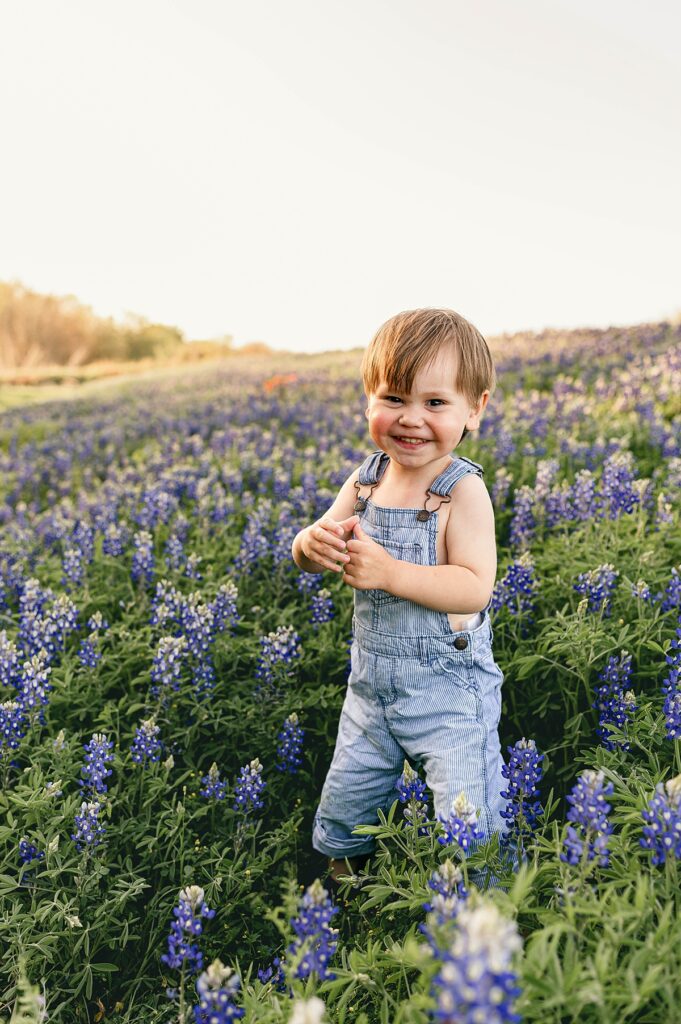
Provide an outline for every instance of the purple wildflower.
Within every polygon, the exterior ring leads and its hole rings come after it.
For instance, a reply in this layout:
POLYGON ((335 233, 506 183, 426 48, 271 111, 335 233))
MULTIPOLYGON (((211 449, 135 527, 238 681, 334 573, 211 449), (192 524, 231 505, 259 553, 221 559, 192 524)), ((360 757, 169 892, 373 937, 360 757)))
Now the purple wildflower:
POLYGON ((201 887, 193 885, 180 891, 178 904, 173 910, 174 919, 171 923, 170 934, 168 938, 168 953, 161 955, 161 961, 172 969, 180 969, 186 966, 191 974, 203 967, 203 955, 196 944, 191 942, 191 938, 203 934, 202 918, 211 919, 215 916, 215 911, 210 909, 204 901, 204 891, 201 887))
POLYGON ((227 1024, 244 1016, 245 1011, 235 1006, 233 999, 241 987, 239 978, 232 968, 226 967, 216 958, 195 982, 200 1004, 193 1009, 195 1024, 227 1024))
POLYGON ((304 979, 315 971, 319 980, 332 979, 336 976, 326 966, 336 950, 338 931, 330 926, 331 917, 339 911, 320 882, 317 878, 307 889, 302 899, 297 917, 290 919, 296 937, 288 948, 288 953, 295 966, 295 978, 304 979))
POLYGON ((601 612, 607 618, 611 612, 611 599, 619 573, 612 564, 605 563, 595 569, 579 574, 577 581, 574 585, 574 589, 578 592, 586 595, 588 602, 588 611, 601 612))
POLYGON ((223 800, 225 796, 226 783, 220 780, 220 774, 216 762, 213 762, 207 774, 200 779, 204 787, 200 791, 200 795, 207 799, 223 800))
POLYGON ((602 684, 596 687, 596 700, 591 706, 599 712, 599 726, 596 730, 605 748, 612 751, 620 748, 627 752, 631 747, 628 742, 611 740, 612 733, 608 725, 614 725, 623 731, 629 718, 637 708, 633 691, 624 689, 630 679, 632 657, 626 651, 622 651, 619 657, 613 655, 609 657, 607 665, 598 677, 602 684))
POLYGON ((323 588, 313 595, 311 601, 311 622, 316 630, 319 625, 332 620, 334 616, 334 607, 330 592, 327 588, 323 588))
POLYGON ((451 811, 448 817, 438 815, 438 819, 443 826, 444 836, 438 836, 438 842, 442 845, 451 845, 454 841, 466 852, 475 841, 484 839, 484 833, 477 828, 477 816, 475 807, 471 804, 462 790, 459 795, 452 803, 451 811))
POLYGON ((441 964, 440 972, 433 978, 431 992, 436 1004, 432 1014, 434 1019, 445 1024, 475 1024, 479 1021, 496 1024, 520 1022, 521 1016, 513 1012, 514 1001, 520 994, 516 975, 512 969, 512 958, 523 947, 515 922, 505 920, 494 904, 487 902, 473 907, 463 906, 453 922, 454 937, 448 947, 438 949, 438 959, 441 964))
POLYGON ((236 783, 235 794, 234 810, 241 810, 246 816, 253 810, 261 809, 264 805, 260 795, 267 784, 261 777, 262 765, 257 757, 247 765, 242 767, 240 776, 236 783))
POLYGON ((523 737, 512 746, 507 747, 510 757, 508 765, 503 765, 501 769, 502 775, 509 780, 509 787, 499 794, 508 801, 505 810, 500 813, 508 821, 507 832, 510 837, 520 839, 528 833, 532 833, 536 825, 538 817, 542 812, 542 806, 537 797, 537 788, 543 773, 542 765, 545 755, 538 753, 534 739, 527 740, 523 737))
POLYGON ((598 857, 598 863, 605 868, 609 865, 608 837, 613 830, 606 816, 611 809, 605 798, 613 792, 613 786, 611 782, 604 784, 604 772, 588 770, 582 773, 567 799, 571 805, 567 818, 577 826, 579 831, 572 825, 568 826, 567 835, 564 841, 566 853, 560 853, 560 859, 571 865, 579 864, 586 847, 588 862, 598 857))
POLYGON ((131 755, 133 762, 146 766, 146 762, 157 762, 160 758, 161 744, 157 737, 160 729, 153 717, 147 720, 142 721, 136 730, 136 734, 131 747, 131 755))
POLYGON ((428 801, 426 796, 427 790, 426 783, 419 778, 418 774, 405 758, 403 772, 396 784, 400 802, 406 805, 403 810, 404 817, 411 826, 418 826, 418 836, 429 835, 429 829, 421 824, 428 819, 428 801))
POLYGON ((79 851, 96 847, 101 844, 105 830, 104 825, 98 820, 102 805, 96 801, 88 802, 84 800, 81 804, 80 813, 75 816, 76 832, 71 835, 79 851))
POLYGON ((275 766, 278 771, 295 774, 302 763, 301 752, 304 735, 304 731, 299 724, 298 715, 294 712, 284 720, 283 727, 278 736, 279 743, 277 747, 277 755, 278 759, 275 766))
POLYGON ((681 774, 663 783, 657 783, 653 797, 649 801, 646 809, 641 812, 645 823, 640 841, 641 846, 651 851, 653 865, 659 865, 672 855, 677 859, 681 858, 681 774))
POLYGON ((93 794, 107 792, 107 786, 104 780, 112 774, 112 770, 105 765, 113 761, 112 751, 114 744, 103 733, 94 733, 88 744, 84 745, 86 753, 85 762, 81 770, 82 780, 78 780, 79 787, 89 791, 93 794))

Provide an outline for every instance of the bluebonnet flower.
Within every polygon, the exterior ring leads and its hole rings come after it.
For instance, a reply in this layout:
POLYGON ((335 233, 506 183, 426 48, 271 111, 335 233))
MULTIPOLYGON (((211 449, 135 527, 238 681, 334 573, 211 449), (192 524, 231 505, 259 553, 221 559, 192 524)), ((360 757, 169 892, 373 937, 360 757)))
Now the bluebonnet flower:
POLYGON ((199 660, 203 660, 215 638, 215 623, 212 608, 204 601, 200 592, 196 591, 188 596, 181 606, 180 613, 180 624, 186 640, 188 651, 199 660))
POLYGON ((242 536, 240 550, 233 562, 235 569, 250 573, 255 566, 266 558, 270 551, 270 522, 273 506, 271 501, 267 498, 263 498, 256 509, 248 515, 245 529, 242 536))
POLYGON ((633 462, 633 454, 629 451, 616 451, 604 461, 601 479, 601 488, 599 498, 602 505, 607 507, 608 515, 611 520, 617 519, 623 514, 630 514, 638 504, 639 498, 633 485, 635 473, 633 462))
POLYGON ((438 836, 438 842, 442 845, 450 845, 455 841, 465 852, 475 841, 484 839, 484 833, 477 828, 477 816, 475 807, 471 804, 463 791, 459 795, 452 803, 451 811, 448 818, 438 814, 438 819, 443 826, 444 836, 438 836))
POLYGON ((248 765, 241 768, 241 773, 235 788, 235 795, 234 810, 242 810, 246 816, 253 810, 261 809, 265 805, 260 796, 266 785, 265 781, 261 778, 262 766, 258 758, 254 758, 248 765))
POLYGON ((240 988, 240 979, 231 968, 224 966, 220 960, 216 958, 195 982, 200 1004, 193 1009, 195 1024, 224 1024, 243 1017, 245 1011, 234 1004, 233 1000, 240 988))
POLYGON ((11 686, 15 685, 19 675, 19 653, 16 644, 8 638, 5 629, 0 632, 0 684, 4 686, 11 686))
POLYGON ((220 774, 216 762, 213 762, 207 774, 200 779, 204 787, 200 791, 200 795, 207 799, 223 800, 225 796, 226 783, 220 780, 220 774))
POLYGON ((601 683, 596 689, 597 700, 590 706, 599 711, 599 725, 596 731, 606 749, 615 750, 619 748, 627 752, 630 748, 629 742, 617 742, 610 739, 612 733, 607 724, 612 724, 623 730, 629 717, 636 709, 635 697, 632 690, 623 692, 630 679, 632 657, 626 651, 622 651, 619 657, 613 655, 609 657, 606 667, 598 676, 601 683))
POLYGON ((231 634, 240 619, 236 603, 238 596, 238 588, 231 580, 220 585, 217 595, 210 606, 212 611, 215 628, 218 632, 223 632, 229 624, 231 634))
POLYGON ((203 956, 197 944, 190 939, 202 934, 203 928, 202 919, 212 919, 215 915, 215 911, 210 909, 204 901, 204 891, 201 887, 193 885, 180 890, 178 905, 173 910, 174 919, 171 924, 168 940, 168 953, 161 955, 161 961, 172 969, 179 969, 186 966, 191 974, 203 967, 203 956))
POLYGON ((62 559, 62 564, 63 574, 61 578, 62 585, 68 588, 78 587, 82 582, 84 577, 83 560, 83 553, 77 546, 69 545, 65 550, 62 559))
POLYGON ((202 576, 199 570, 199 564, 202 560, 201 556, 195 553, 191 553, 187 558, 184 575, 190 579, 201 580, 202 576))
POLYGON ((671 642, 669 650, 665 657, 665 662, 669 666, 669 670, 661 685, 662 695, 669 696, 675 694, 681 687, 681 617, 680 615, 674 637, 671 642))
POLYGON ((65 641, 68 634, 78 629, 78 611, 72 600, 66 594, 60 594, 54 601, 47 615, 49 635, 59 635, 59 649, 63 650, 65 646, 65 641))
POLYGON ((332 620, 334 616, 334 607, 330 591, 326 588, 322 588, 317 593, 312 596, 311 605, 311 622, 315 628, 324 623, 332 620))
POLYGON ((649 602, 651 599, 651 594, 649 586, 643 579, 639 579, 635 584, 631 584, 631 595, 636 599, 645 602, 649 602))
POLYGON ((269 967, 264 970, 258 968, 257 975, 263 985, 271 981, 275 988, 279 991, 284 991, 286 987, 284 970, 279 957, 275 956, 272 961, 269 967))
MULTIPOLYGON (((468 897, 468 892, 465 887, 461 867, 449 859, 445 859, 433 872, 427 886, 436 894, 429 901, 423 904, 423 909, 433 915, 433 922, 437 925, 441 925, 455 917, 461 907, 468 897)), ((421 928, 422 932, 428 934, 428 928, 421 928)))
MULTIPOLYGON (((28 661, 24 662, 18 685, 19 693, 18 698, 26 711, 31 713, 36 709, 40 709, 40 722, 44 722, 42 707, 47 705, 49 699, 48 694, 53 688, 49 680, 52 669, 47 663, 47 652, 42 648, 40 653, 32 656, 28 661)), ((34 716, 31 714, 32 721, 34 716)))
POLYGON ((593 519, 597 512, 598 504, 595 493, 596 483, 592 472, 588 468, 577 472, 571 488, 570 499, 573 518, 578 521, 585 521, 593 519))
POLYGON ((144 721, 137 727, 136 734, 131 747, 131 756, 134 763, 144 765, 148 762, 157 762, 160 758, 161 744, 157 737, 160 730, 153 717, 144 721))
POLYGON ((672 692, 666 696, 663 706, 663 712, 665 716, 666 738, 672 740, 676 740, 681 738, 681 692, 672 692))
POLYGON ((563 523, 571 521, 573 517, 571 502, 571 488, 568 480, 563 480, 553 486, 545 501, 544 512, 546 527, 551 530, 563 523))
POLYGON ((681 774, 665 782, 656 784, 654 795, 648 802, 647 808, 642 811, 642 816, 645 823, 640 841, 641 846, 651 851, 653 865, 664 863, 667 858, 673 856, 677 859, 681 858, 681 774))
POLYGON ((192 672, 192 684, 196 695, 198 699, 205 700, 207 696, 214 687, 217 676, 215 668, 210 660, 205 659, 194 665, 192 672))
POLYGON ((95 645, 98 638, 98 632, 92 632, 88 637, 81 639, 78 655, 79 660, 84 667, 94 668, 100 662, 102 655, 95 645))
POLYGON ((534 514, 535 495, 533 489, 527 485, 522 485, 515 493, 513 503, 513 513, 510 528, 510 542, 512 547, 523 549, 528 548, 534 536, 536 528, 536 520, 534 514))
POLYGON ((441 969, 432 981, 431 995, 437 1005, 432 1011, 433 1018, 445 1024, 503 1024, 521 1022, 521 1016, 513 1012, 513 1005, 520 992, 516 975, 512 969, 512 959, 523 947, 515 922, 504 919, 495 904, 486 902, 473 907, 466 905, 461 908, 452 925, 454 932, 452 941, 446 948, 438 950, 441 969))
POLYGON ((579 593, 586 594, 588 601, 588 609, 595 612, 602 611, 605 618, 611 614, 611 599, 619 573, 612 564, 605 563, 595 569, 579 574, 577 583, 574 584, 574 589, 579 593))
POLYGON ((418 826, 418 836, 429 835, 429 829, 421 824, 428 819, 427 805, 428 801, 426 796, 427 790, 426 783, 419 778, 418 774, 405 758, 403 766, 403 772, 396 784, 400 802, 406 805, 403 810, 404 817, 411 826, 418 826))
POLYGON ((153 580, 155 568, 153 549, 153 537, 146 529, 134 534, 133 540, 135 549, 132 560, 131 575, 134 582, 143 581, 150 584, 153 580))
POLYGON ((677 568, 673 567, 671 571, 671 577, 666 587, 663 600, 661 606, 661 611, 665 612, 677 607, 681 607, 681 576, 677 568))
POLYGON ((44 851, 39 851, 35 845, 31 844, 27 837, 23 836, 19 843, 19 857, 22 865, 31 863, 34 860, 39 859, 43 859, 45 855, 44 851))
POLYGON ((108 763, 113 762, 113 741, 107 740, 106 734, 94 733, 89 743, 84 745, 86 753, 85 762, 81 769, 82 780, 78 780, 79 787, 90 790, 92 794, 107 792, 108 788, 104 780, 112 774, 112 770, 106 767, 108 763))
POLYGON ((182 539, 176 533, 172 533, 167 540, 164 549, 164 559, 167 567, 172 570, 177 570, 183 567, 186 561, 186 556, 182 539))
POLYGON ((296 587, 303 595, 312 595, 322 588, 322 574, 313 574, 304 572, 300 572, 296 578, 296 587))
POLYGON ((507 832, 510 837, 520 839, 527 833, 532 833, 536 825, 538 817, 542 812, 542 806, 537 796, 539 783, 543 773, 542 762, 546 755, 538 753, 534 739, 527 740, 523 737, 512 746, 506 747, 510 757, 508 765, 504 764, 501 769, 503 777, 509 780, 509 787, 499 794, 507 801, 506 808, 499 813, 508 821, 507 832))
POLYGON ((129 531, 125 526, 114 523, 110 523, 105 530, 102 543, 103 554, 115 557, 122 555, 129 538, 129 531))
POLYGON ((292 673, 287 667, 301 655, 300 639, 293 626, 280 626, 274 631, 260 638, 261 652, 257 664, 255 672, 256 677, 268 686, 274 685, 277 674, 288 678, 292 673))
MULTIPOLYGON (((290 563, 292 542, 299 531, 299 527, 293 519, 293 508, 289 501, 280 499, 278 520, 274 527, 272 541, 272 550, 273 564, 277 566, 290 563)), ((275 478, 275 498, 279 487, 279 482, 275 478)), ((284 497, 289 493, 287 486, 284 497)), ((282 481, 285 487, 287 482, 282 481)))
POLYGON ((604 784, 604 772, 589 770, 582 773, 567 799, 571 806, 567 816, 568 820, 578 826, 579 832, 570 824, 567 829, 567 836, 564 841, 565 851, 560 853, 560 859, 571 865, 578 865, 586 848, 588 862, 598 857, 598 863, 606 868, 609 864, 608 836, 613 832, 607 816, 611 808, 605 799, 614 791, 612 782, 604 784))
POLYGON ((153 682, 158 685, 152 687, 151 692, 154 697, 158 697, 162 688, 171 687, 175 691, 179 691, 182 666, 182 662, 187 646, 186 638, 182 635, 177 637, 169 636, 162 637, 159 642, 156 653, 154 657, 150 674, 153 682))
POLYGON ((495 612, 505 606, 513 616, 518 616, 526 622, 531 622, 535 608, 534 600, 537 588, 537 582, 534 575, 534 561, 530 553, 526 551, 517 560, 510 564, 504 577, 495 586, 492 598, 492 608, 495 612))
MULTIPOLYGON (((44 851, 39 851, 35 845, 31 844, 27 837, 23 836, 19 843, 19 853, 20 865, 22 866, 44 859, 45 855, 44 851)), ((24 871, 22 877, 23 884, 27 884, 34 880, 34 871, 24 871)))
POLYGON ((81 803, 80 814, 75 815, 76 832, 71 835, 79 851, 96 847, 101 844, 105 830, 104 825, 98 820, 102 805, 96 801, 84 801, 81 803))
POLYGON ((299 907, 298 916, 290 920, 296 937, 288 948, 289 957, 295 966, 295 978, 304 979, 315 971, 319 980, 332 979, 336 976, 326 966, 336 950, 338 931, 330 926, 331 918, 339 911, 320 882, 318 878, 306 889, 299 907))
POLYGON ((101 611, 97 611, 91 615, 87 623, 87 628, 92 632, 108 631, 109 624, 103 617, 101 611))
POLYGON ((304 734, 304 730, 299 724, 298 715, 294 712, 284 720, 283 727, 278 736, 279 743, 277 747, 277 761, 274 767, 281 772, 297 773, 298 768, 302 763, 301 753, 304 734))
POLYGON ((505 507, 508 493, 513 480, 513 476, 503 465, 495 471, 495 478, 491 490, 491 499, 496 509, 501 510, 505 507))

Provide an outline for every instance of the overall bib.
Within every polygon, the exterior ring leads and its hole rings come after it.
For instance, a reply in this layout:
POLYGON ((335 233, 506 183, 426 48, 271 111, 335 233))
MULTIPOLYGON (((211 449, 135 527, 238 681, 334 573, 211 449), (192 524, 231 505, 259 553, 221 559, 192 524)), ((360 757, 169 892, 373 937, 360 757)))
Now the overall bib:
MULTIPOLYGON (((377 589, 355 591, 350 673, 334 753, 315 815, 312 845, 318 851, 337 860, 371 853, 376 845, 371 837, 351 835, 358 824, 377 824, 377 808, 387 811, 397 797, 396 784, 402 773, 404 757, 423 766, 427 783, 433 795, 435 815, 449 816, 452 802, 462 790, 477 810, 478 828, 487 835, 507 830, 501 812, 507 804, 500 794, 509 784, 500 771, 504 764, 498 735, 503 677, 491 650, 492 631, 488 614, 491 600, 478 617, 478 627, 454 632, 445 612, 436 611, 377 589)), ((424 565, 436 565, 437 513, 417 518, 420 510, 380 507, 367 498, 360 520, 365 533, 398 559, 424 565)), ((446 496, 467 473, 483 474, 481 466, 463 457, 457 457, 429 487, 433 495, 446 496)), ((359 470, 359 484, 372 485, 379 481, 388 464, 388 456, 378 450, 368 457, 359 470)))

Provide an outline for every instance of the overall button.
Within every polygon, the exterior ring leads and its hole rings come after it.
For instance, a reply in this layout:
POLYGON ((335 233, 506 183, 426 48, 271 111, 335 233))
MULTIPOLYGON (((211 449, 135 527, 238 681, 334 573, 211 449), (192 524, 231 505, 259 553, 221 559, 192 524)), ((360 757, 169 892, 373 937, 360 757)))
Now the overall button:
POLYGON ((455 637, 454 643, 454 647, 458 650, 464 650, 468 645, 468 640, 466 636, 455 637))

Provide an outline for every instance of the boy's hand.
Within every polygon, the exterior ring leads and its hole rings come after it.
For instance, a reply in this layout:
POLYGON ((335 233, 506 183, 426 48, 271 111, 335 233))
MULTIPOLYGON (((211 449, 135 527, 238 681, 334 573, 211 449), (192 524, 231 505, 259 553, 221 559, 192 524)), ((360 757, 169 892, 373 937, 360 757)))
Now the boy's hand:
POLYGON ((359 523, 354 527, 354 537, 347 542, 347 550, 350 556, 349 562, 345 565, 343 580, 356 589, 388 589, 391 574, 396 560, 378 543, 366 535, 359 523))
POLYGON ((346 539, 352 535, 352 530, 359 521, 359 516, 355 514, 345 520, 338 522, 327 516, 322 517, 318 522, 312 525, 304 536, 301 545, 302 552, 309 559, 319 565, 337 572, 342 572, 350 557, 346 552, 346 539), (338 565, 339 561, 344 564, 338 565))

